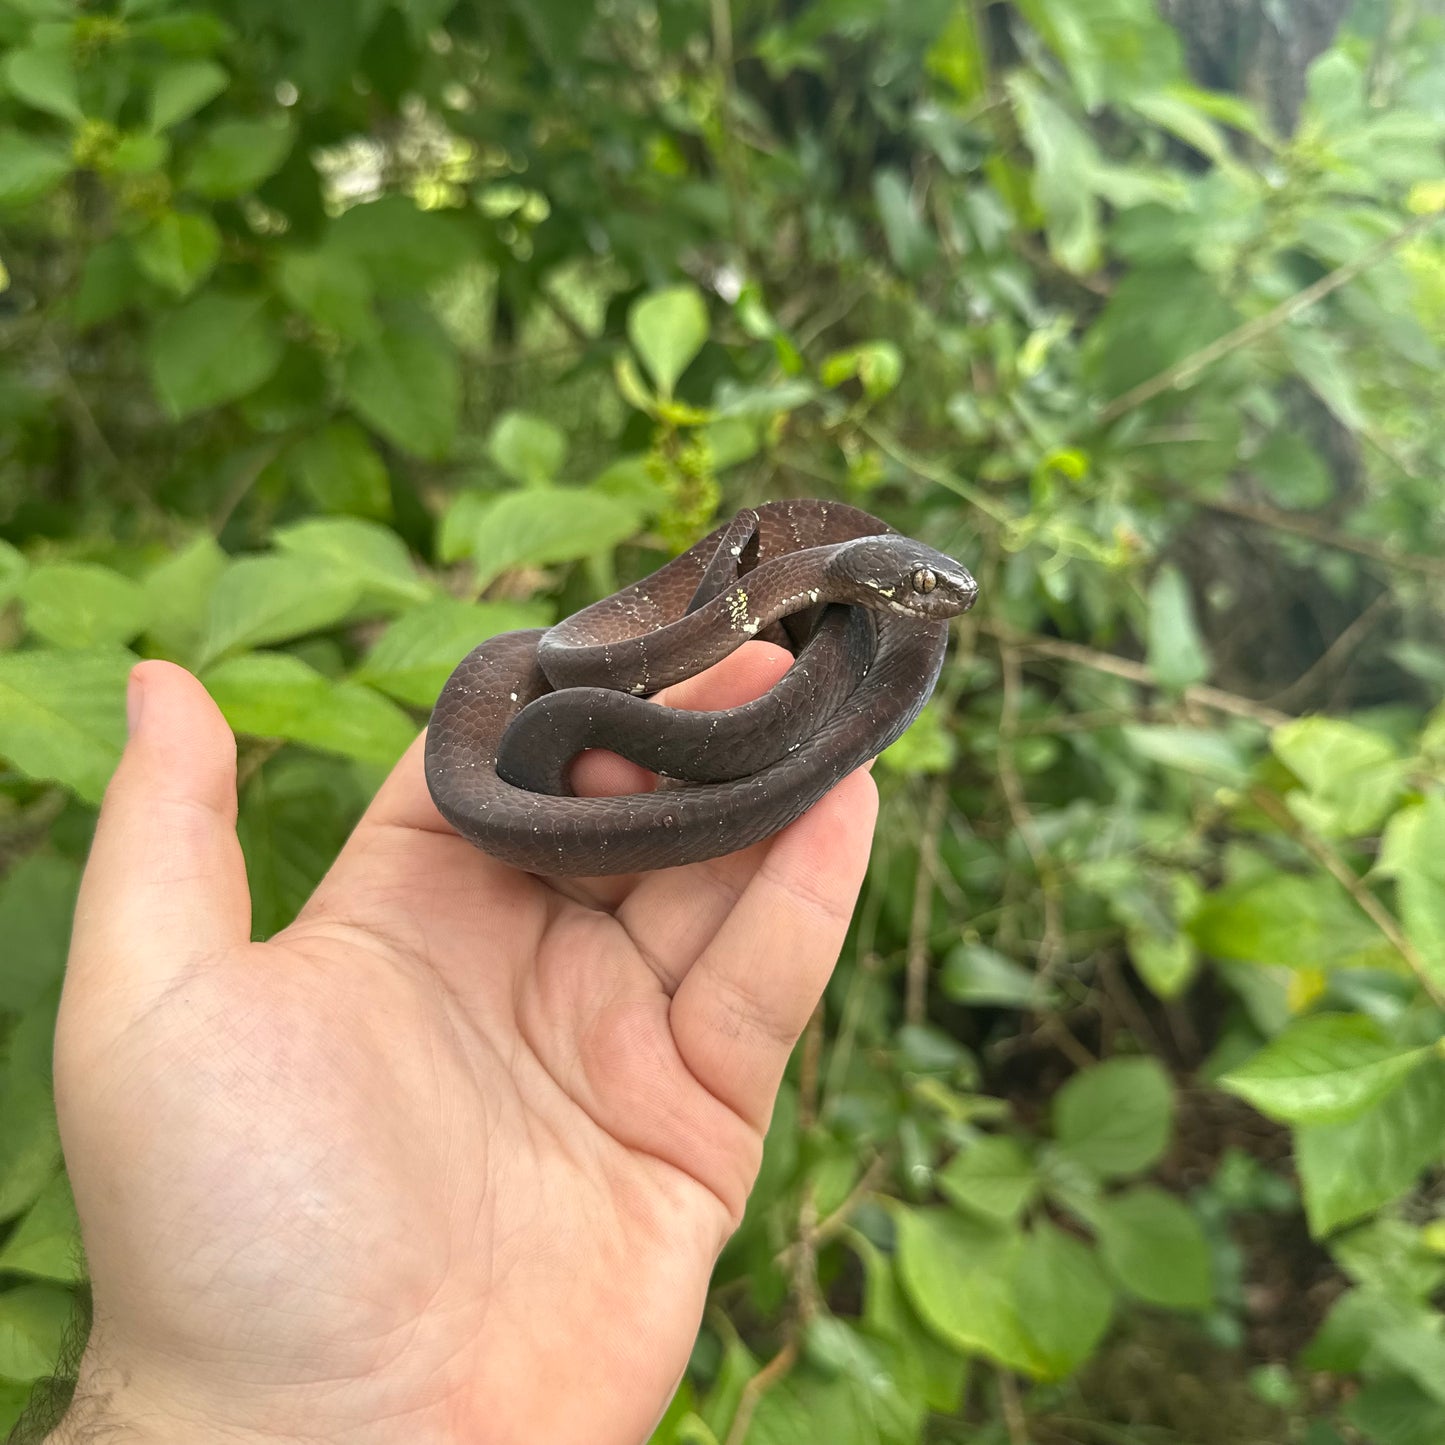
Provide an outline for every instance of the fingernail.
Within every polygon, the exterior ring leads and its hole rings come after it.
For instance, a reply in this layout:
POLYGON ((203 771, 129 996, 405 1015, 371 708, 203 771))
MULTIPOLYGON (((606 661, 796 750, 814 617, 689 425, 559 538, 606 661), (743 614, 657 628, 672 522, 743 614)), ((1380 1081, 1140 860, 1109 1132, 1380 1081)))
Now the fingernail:
POLYGON ((143 706, 144 691, 143 684, 133 670, 128 679, 126 701, 128 735, 133 737, 139 725, 143 706))

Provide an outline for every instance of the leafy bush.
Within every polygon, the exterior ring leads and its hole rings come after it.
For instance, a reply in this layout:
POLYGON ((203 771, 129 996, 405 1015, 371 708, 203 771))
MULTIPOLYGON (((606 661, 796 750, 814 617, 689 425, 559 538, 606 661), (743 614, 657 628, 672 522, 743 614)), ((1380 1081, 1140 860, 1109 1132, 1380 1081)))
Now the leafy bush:
POLYGON ((1177 35, 1145 0, 766 4, 270 0, 0 0, 0 860, 0 1021, 0 1419, 52 1368, 81 1269, 47 1087, 49 1040, 69 918, 94 809, 121 747, 123 678, 137 655, 169 657, 197 670, 242 738, 242 837, 262 934, 291 918, 458 658, 485 635, 548 621, 648 569, 734 503, 814 491, 858 501, 969 561, 984 587, 929 712, 884 760, 885 814, 853 941, 782 1099, 747 1220, 724 1256, 694 1362, 657 1445, 1120 1439, 1366 1441, 1394 1445, 1445 1438, 1445 1219, 1438 1184, 1445 1153, 1445 722, 1439 598, 1445 569, 1439 374, 1445 327, 1445 26, 1434 16, 1364 0, 1309 73, 1298 129, 1277 135, 1247 99, 1193 82, 1177 35), (1162 1391, 1130 1376, 1141 1350, 1162 1391))

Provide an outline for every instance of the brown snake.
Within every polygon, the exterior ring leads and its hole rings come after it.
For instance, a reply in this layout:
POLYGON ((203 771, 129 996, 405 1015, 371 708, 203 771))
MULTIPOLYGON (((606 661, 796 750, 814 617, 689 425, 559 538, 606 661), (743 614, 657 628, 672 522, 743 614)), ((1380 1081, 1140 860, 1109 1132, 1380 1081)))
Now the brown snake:
POLYGON ((460 663, 439 695, 426 740, 425 774, 436 806, 458 832, 489 854, 521 869, 548 875, 600 875, 672 867, 735 851, 776 833, 907 729, 931 694, 942 664, 950 619, 973 605, 977 584, 959 562, 893 531, 868 513, 830 501, 773 502, 743 513, 656 572, 549 628, 509 633, 485 641, 460 663), (758 635, 785 642, 797 658, 774 689, 745 706, 712 713, 667 709, 645 700, 647 695, 696 674, 758 635), (606 747, 664 776, 657 792, 589 798, 571 796, 566 768, 579 751, 606 747))

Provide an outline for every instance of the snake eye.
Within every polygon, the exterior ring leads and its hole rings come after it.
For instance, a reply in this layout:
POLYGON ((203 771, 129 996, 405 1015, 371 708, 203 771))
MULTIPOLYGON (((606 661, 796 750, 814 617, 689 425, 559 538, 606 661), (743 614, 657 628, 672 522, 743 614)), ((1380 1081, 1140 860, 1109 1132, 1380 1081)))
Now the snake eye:
POLYGON ((933 571, 926 567, 921 567, 912 574, 912 585, 915 591, 926 594, 934 590, 937 585, 937 579, 933 571))

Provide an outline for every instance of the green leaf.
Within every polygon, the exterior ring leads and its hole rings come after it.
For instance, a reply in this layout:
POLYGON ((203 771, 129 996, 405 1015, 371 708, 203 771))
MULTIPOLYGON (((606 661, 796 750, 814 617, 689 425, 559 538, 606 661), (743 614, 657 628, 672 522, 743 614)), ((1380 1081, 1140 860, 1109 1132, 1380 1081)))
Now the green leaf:
POLYGON ((14 97, 33 108, 73 123, 84 122, 85 116, 80 102, 77 77, 68 50, 56 48, 32 48, 12 52, 0 68, 0 80, 14 97))
POLYGON ((1286 1122, 1314 1124, 1337 1122, 1356 1116, 1394 1090, 1433 1053, 1430 1048, 1406 1048, 1393 1042, 1376 1022, 1360 1014, 1322 1014, 1297 1021, 1241 1067, 1224 1075, 1219 1082, 1271 1117, 1286 1122))
MULTIPOLYGON (((5 1128, 0 1131, 0 1224, 13 1218, 34 1204, 61 1163, 61 1151, 51 1093, 43 1080, 13 1069, 0 1076, 0 1118, 5 1119, 5 1128)), ((0 1365, 0 1375, 7 1373, 0 1365)))
POLYGON ((147 622, 148 610, 144 590, 135 582, 107 568, 92 563, 58 562, 34 566, 19 590, 29 631, 58 647, 78 649, 127 642, 141 632, 147 622))
POLYGON ((615 498, 584 489, 550 487, 510 493, 495 500, 478 518, 473 552, 480 584, 485 584, 510 569, 525 565, 550 565, 607 552, 634 534, 640 522, 636 508, 615 498))
POLYGON ((232 120, 220 122, 207 130, 192 153, 181 182, 185 189, 211 199, 232 198, 250 193, 280 168, 290 152, 296 135, 289 117, 279 115, 253 121, 232 120))
POLYGON ((1038 1362, 1033 1374, 1044 1380, 1060 1380, 1071 1374, 1089 1359, 1106 1332, 1115 1305, 1113 1291, 1093 1252, 1086 1245, 1047 1222, 1040 1222, 1026 1237, 1015 1272, 1015 1293, 1019 1316, 1038 1362))
POLYGON ((325 571, 337 576, 354 578, 362 587, 362 601, 376 599, 390 606, 422 601, 432 596, 434 588, 420 578, 405 543, 398 535, 380 524, 356 518, 315 518, 278 529, 273 536, 277 547, 284 554, 319 561, 325 571))
POLYGON ((895 389, 902 375, 903 361, 901 353, 893 343, 884 340, 865 343, 834 353, 825 359, 820 369, 820 379, 825 386, 833 387, 856 376, 870 399, 878 399, 895 389))
MULTIPOLYGON (((875 172, 873 179, 873 196, 890 256, 898 270, 907 276, 917 276, 937 261, 937 243, 924 221, 908 181, 897 169, 885 168, 875 172)), ((835 385, 824 376, 825 385, 835 385)))
POLYGON ((189 659, 200 642, 212 588, 231 561, 209 533, 202 532, 176 549, 142 578, 148 619, 147 636, 155 651, 174 659, 189 659))
POLYGON ((21 1382, 31 1382, 50 1375, 57 1367, 63 1339, 74 1309, 74 1300, 69 1292, 46 1285, 23 1285, 0 1293, 0 1377, 21 1382))
POLYGON ((63 974, 79 881, 79 869, 75 863, 46 851, 37 851, 12 864, 0 885, 0 936, 6 943, 0 954, 0 1011, 24 1013, 57 984, 63 974))
POLYGON ((457 216, 441 211, 423 211, 408 197, 392 193, 375 201, 351 207, 332 223, 327 234, 326 250, 363 265, 377 294, 412 296, 442 280, 476 258, 476 248, 470 232, 457 216))
POLYGON ((73 162, 68 149, 53 143, 17 133, 0 131, 0 207, 19 207, 40 199, 54 189, 73 170, 73 162))
POLYGON ((18 1273, 66 1284, 82 1282, 87 1275, 80 1245, 78 1220, 68 1181, 63 1171, 57 1173, 16 1227, 0 1250, 0 1272, 18 1273))
POLYGON ((1389 738, 1344 720, 1317 716, 1299 719, 1276 728, 1271 735, 1271 747, 1276 757, 1301 781, 1305 792, 1286 795, 1292 811, 1309 827, 1333 837, 1354 837, 1373 833, 1393 808, 1403 783, 1406 766, 1389 738))
POLYGON ((1310 1231, 1321 1238, 1340 1226, 1365 1217, 1411 1189, 1422 1171, 1440 1160, 1445 1132, 1445 1065, 1432 1060, 1413 1071, 1401 1086, 1361 1116, 1342 1123, 1311 1126, 1296 1129, 1296 1155, 1310 1231))
POLYGON ((1201 950, 1220 959, 1278 965, 1299 969, 1325 969, 1381 961, 1381 938, 1337 882, 1323 874, 1301 875, 1272 871, 1262 877, 1253 877, 1229 884, 1204 899, 1188 926, 1201 950))
POLYGON ((1111 1059, 1072 1076, 1052 1102, 1055 1138, 1062 1154, 1103 1178, 1115 1178, 1140 1173, 1159 1161, 1168 1145, 1172 1114, 1172 1091, 1167 1074, 1156 1060, 1149 1058, 1111 1059))
POLYGON ((180 297, 188 295, 212 272, 221 252, 221 235, 209 217, 193 213, 167 212, 137 237, 133 244, 135 258, 141 272, 180 297))
POLYGON ((684 284, 656 292, 635 302, 628 313, 628 335, 662 397, 670 398, 679 379, 708 339, 710 326, 707 308, 700 292, 692 285, 684 284))
POLYGON ((390 481, 386 467, 364 430, 349 420, 339 420, 305 436, 287 451, 284 462, 287 472, 322 510, 384 520, 391 511, 390 481))
POLYGON ((945 995, 956 1003, 1021 1008, 1032 1006, 1037 1000, 1038 982, 1035 974, 993 949, 978 943, 962 943, 952 948, 945 961, 940 984, 945 995))
POLYGON ((362 596, 363 585, 356 575, 340 574, 304 555, 246 557, 233 562, 216 581, 210 597, 203 660, 214 660, 230 652, 264 645, 332 628, 352 611, 362 596))
POLYGON ((348 341, 375 343, 379 336, 379 323, 373 306, 374 288, 365 263, 333 244, 308 251, 286 250, 276 265, 276 283, 283 297, 318 326, 331 331, 348 341))
POLYGON ((312 894, 352 830, 370 793, 359 785, 355 764, 316 754, 286 752, 273 759, 256 772, 242 792, 237 827, 252 895, 252 936, 266 939, 291 923, 312 894))
POLYGON ((1038 1189, 1037 1173, 1029 1156, 1017 1142, 1010 1137, 984 1135, 964 1147, 936 1177, 937 1186, 943 1195, 966 1212, 976 1214, 991 1222, 1006 1225, 1016 1220, 1038 1189))
POLYGON ((898 1275, 904 1291, 929 1329, 959 1351, 984 1354, 1009 1368, 1029 1373, 1045 1368, 1019 1315, 1014 1276, 1023 1247, 1021 1236, 967 1218, 950 1209, 914 1209, 901 1207, 896 1210, 898 1275))
POLYGON ((286 740, 361 761, 391 766, 414 739, 417 729, 399 708, 368 688, 357 684, 335 682, 294 656, 262 652, 230 658, 207 670, 201 678, 234 730, 253 736, 286 740))
POLYGON ((147 351, 151 377, 157 393, 173 418, 178 420, 201 410, 243 397, 257 389, 280 364, 285 343, 264 296, 206 293, 177 310, 165 314, 152 333, 147 351))
POLYGON ((1176 567, 1166 564, 1158 569, 1148 593, 1146 662, 1155 678, 1164 689, 1177 693, 1207 677, 1211 669, 1210 659, 1196 622, 1189 587, 1182 574, 1176 567))
POLYGON ((1445 797, 1439 791, 1428 793, 1420 804, 1399 810, 1388 823, 1378 871, 1395 879, 1401 923, 1435 985, 1445 991, 1445 797))
POLYGON ((1103 1260, 1122 1286, 1144 1302, 1173 1309, 1205 1311, 1214 1303, 1209 1248, 1197 1219, 1184 1203, 1160 1189, 1144 1186, 1096 1203, 1089 1219, 1097 1233, 1103 1260))
POLYGON ((539 604, 473 603, 442 596, 409 611, 392 624, 373 647, 355 677, 401 701, 419 707, 432 707, 446 679, 465 655, 484 640, 504 632, 548 624, 548 610, 539 604))
POLYGON ((359 346, 347 359, 344 381, 345 396, 361 418, 399 447, 428 460, 441 460, 452 450, 461 406, 461 375, 454 345, 435 325, 413 322, 387 326, 375 341, 359 346))
POLYGON ((157 132, 165 130, 194 114, 223 92, 231 80, 225 68, 209 60, 199 59, 178 62, 167 67, 157 77, 151 96, 150 113, 151 128, 157 132))
POLYGON ((499 419, 488 440, 488 451, 494 461, 511 479, 523 485, 536 486, 552 482, 560 470, 567 452, 567 438, 561 430, 544 419, 517 411, 508 411, 499 419))
POLYGON ((28 777, 57 781, 88 802, 98 803, 119 759, 125 736, 125 681, 137 658, 122 650, 98 649, 81 652, 40 650, 0 654, 0 752, 28 777))
POLYGON ((1033 196, 1045 220, 1050 251, 1063 267, 1075 273, 1093 271, 1100 259, 1098 202, 1088 179, 1098 168, 1099 158, 1090 136, 1024 72, 1016 72, 1008 81, 1023 137, 1034 157, 1033 196))
POLYGON ((1445 1436, 1445 1407, 1410 1379, 1395 1377, 1369 1381, 1345 1407, 1345 1418, 1374 1445, 1437 1445, 1445 1436))

